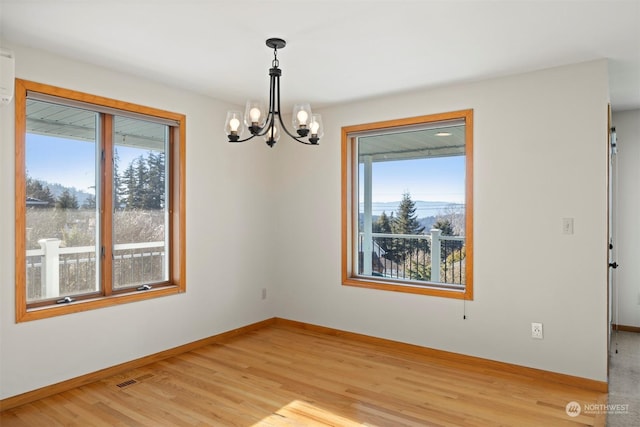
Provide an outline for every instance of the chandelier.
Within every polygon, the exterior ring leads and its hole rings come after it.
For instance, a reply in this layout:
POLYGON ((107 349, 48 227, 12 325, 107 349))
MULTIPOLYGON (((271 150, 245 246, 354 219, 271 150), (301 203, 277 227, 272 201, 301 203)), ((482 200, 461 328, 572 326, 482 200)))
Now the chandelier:
POLYGON ((277 57, 277 51, 287 46, 285 40, 278 38, 270 38, 266 40, 266 45, 274 50, 274 58, 272 62, 272 66, 269 70, 270 86, 268 110, 264 106, 263 102, 251 100, 247 101, 244 115, 238 111, 228 111, 224 130, 230 142, 245 142, 257 136, 263 136, 267 144, 271 147, 278 141, 282 130, 292 138, 301 143, 309 145, 317 145, 323 134, 323 128, 320 114, 313 114, 309 103, 295 104, 293 108, 292 121, 296 136, 285 127, 280 111, 280 81, 281 71, 277 57), (251 135, 241 140, 244 128, 245 124, 251 135))

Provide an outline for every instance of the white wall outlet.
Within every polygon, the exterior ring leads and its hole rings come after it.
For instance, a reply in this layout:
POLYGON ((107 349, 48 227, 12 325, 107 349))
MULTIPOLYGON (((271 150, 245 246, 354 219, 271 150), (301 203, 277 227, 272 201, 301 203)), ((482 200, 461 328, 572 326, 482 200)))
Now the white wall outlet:
POLYGON ((531 323, 531 337, 537 339, 543 339, 543 324, 534 322, 535 323, 531 323))
POLYGON ((267 288, 262 288, 262 298, 264 301, 267 297, 267 288))
POLYGON ((569 235, 570 235, 574 233, 574 218, 562 218, 562 234, 569 235))

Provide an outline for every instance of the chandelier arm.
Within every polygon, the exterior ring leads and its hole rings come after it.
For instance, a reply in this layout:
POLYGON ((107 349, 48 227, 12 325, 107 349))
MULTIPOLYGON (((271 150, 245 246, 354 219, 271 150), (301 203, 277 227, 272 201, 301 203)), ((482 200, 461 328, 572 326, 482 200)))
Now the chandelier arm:
POLYGON ((275 121, 272 113, 270 112, 266 121, 264 126, 261 128, 259 132, 252 136, 262 136, 266 135, 268 131, 272 126, 273 122, 275 121))
POLYGON ((309 142, 307 142, 303 140, 289 132, 289 131, 284 124, 282 118, 280 114, 278 114, 278 118, 282 128, 285 132, 288 135, 293 139, 303 144, 310 145, 314 145, 309 142))
POLYGON ((228 141, 231 143, 240 143, 245 142, 250 140, 256 136, 258 135, 252 135, 244 139, 239 139, 235 141, 228 141))
POLYGON ((292 134, 286 127, 283 121, 281 114, 279 113, 280 109, 280 94, 279 75, 271 77, 273 78, 275 77, 276 92, 277 98, 276 98, 278 114, 278 118, 282 128, 287 135, 298 142, 308 145, 313 145, 309 142, 307 142, 292 134))
POLYGON ((266 134, 271 127, 271 126, 275 121, 272 113, 269 113, 268 118, 265 124, 260 130, 259 132, 255 134, 251 134, 249 137, 235 141, 231 141, 229 142, 236 143, 240 143, 248 141, 256 137, 266 135, 266 134))

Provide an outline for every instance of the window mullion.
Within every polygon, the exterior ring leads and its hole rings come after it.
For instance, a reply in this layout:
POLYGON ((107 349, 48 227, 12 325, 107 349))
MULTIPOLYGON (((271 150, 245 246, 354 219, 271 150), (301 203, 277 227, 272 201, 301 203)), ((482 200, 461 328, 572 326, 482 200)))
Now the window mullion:
POLYGON ((102 290, 105 297, 113 294, 113 213, 114 209, 113 204, 113 181, 113 116, 108 114, 101 114, 101 139, 100 143, 101 151, 101 182, 100 186, 101 196, 100 218, 101 230, 101 252, 100 257, 101 275, 100 273, 102 290))

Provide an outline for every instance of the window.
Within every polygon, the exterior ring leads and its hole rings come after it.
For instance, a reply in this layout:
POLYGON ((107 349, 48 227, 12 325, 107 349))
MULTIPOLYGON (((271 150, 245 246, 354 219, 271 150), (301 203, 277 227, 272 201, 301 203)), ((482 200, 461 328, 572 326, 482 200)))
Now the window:
POLYGON ((473 299, 472 144, 472 109, 454 112, 346 127, 342 129, 342 278, 344 285, 463 299, 473 299))
POLYGON ((16 321, 21 322, 167 295, 185 292, 185 116, 155 109, 22 80, 16 80, 16 321))

